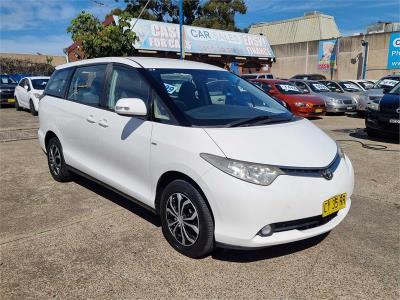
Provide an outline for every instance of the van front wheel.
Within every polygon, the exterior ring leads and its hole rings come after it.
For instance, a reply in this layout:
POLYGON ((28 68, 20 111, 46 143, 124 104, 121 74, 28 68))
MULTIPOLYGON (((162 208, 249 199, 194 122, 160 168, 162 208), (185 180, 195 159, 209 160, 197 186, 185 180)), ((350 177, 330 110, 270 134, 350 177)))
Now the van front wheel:
POLYGON ((214 223, 209 209, 204 198, 194 186, 185 180, 177 179, 168 184, 162 194, 161 205, 160 209, 163 234, 172 247, 184 255, 189 257, 196 258, 203 257, 210 253, 214 247, 214 223))

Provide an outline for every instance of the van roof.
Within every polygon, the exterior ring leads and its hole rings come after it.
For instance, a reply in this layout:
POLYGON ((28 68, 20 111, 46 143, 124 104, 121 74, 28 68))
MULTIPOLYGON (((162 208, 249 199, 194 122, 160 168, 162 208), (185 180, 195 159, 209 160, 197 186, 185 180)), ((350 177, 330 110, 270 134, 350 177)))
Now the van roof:
POLYGON ((61 69, 69 67, 78 66, 96 63, 107 63, 116 62, 123 63, 131 65, 135 67, 150 68, 160 68, 193 69, 217 70, 221 71, 225 71, 227 70, 212 65, 199 62, 185 60, 164 58, 150 57, 105 57, 103 58, 99 58, 83 60, 69 63, 57 66, 56 69, 61 69))

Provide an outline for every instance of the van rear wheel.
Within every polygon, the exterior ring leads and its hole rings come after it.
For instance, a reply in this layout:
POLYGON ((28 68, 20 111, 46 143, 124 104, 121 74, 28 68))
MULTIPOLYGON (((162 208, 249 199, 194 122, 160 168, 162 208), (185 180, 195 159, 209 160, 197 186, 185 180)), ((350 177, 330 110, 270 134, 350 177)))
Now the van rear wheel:
POLYGON ((186 256, 193 258, 203 257, 210 253, 214 247, 214 223, 209 209, 204 198, 194 186, 185 180, 177 179, 168 184, 162 194, 160 211, 163 234, 171 246, 179 252, 186 256))

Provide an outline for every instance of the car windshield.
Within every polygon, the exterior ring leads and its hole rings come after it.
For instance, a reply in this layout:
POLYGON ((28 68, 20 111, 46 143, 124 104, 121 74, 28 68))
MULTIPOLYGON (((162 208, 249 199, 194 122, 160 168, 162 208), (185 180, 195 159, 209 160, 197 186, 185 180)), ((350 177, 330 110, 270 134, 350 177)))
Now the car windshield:
POLYGON ((331 81, 327 81, 323 83, 330 89, 330 91, 338 93, 343 93, 343 90, 342 90, 340 85, 338 83, 331 81))
POLYGON ((50 80, 48 79, 31 79, 31 81, 32 85, 35 90, 44 90, 46 86, 48 81, 50 80))
POLYGON ((2 75, 1 74, 0 79, 1 84, 17 84, 17 82, 9 76, 7 75, 2 75))
POLYGON ((331 90, 325 85, 321 83, 317 82, 310 82, 309 85, 312 90, 313 91, 317 93, 326 92, 330 92, 331 90))
POLYGON ((275 86, 281 93, 286 94, 302 94, 302 92, 295 86, 289 83, 278 83, 280 84, 275 84, 275 86))
POLYGON ((351 82, 347 81, 341 81, 343 82, 339 82, 339 84, 345 91, 350 92, 360 92, 362 91, 360 87, 359 87, 355 84, 351 82))
POLYGON ((391 94, 400 95, 400 84, 397 84, 395 88, 394 88, 388 93, 391 94))
POLYGON ((193 126, 229 126, 229 124, 244 120, 248 120, 256 118, 263 119, 268 119, 268 122, 281 121, 288 121, 292 119, 292 114, 260 89, 243 79, 229 72, 216 70, 180 69, 148 69, 149 73, 164 87, 170 98, 183 113, 193 126))
POLYGON ((383 78, 377 82, 376 83, 374 86, 374 88, 382 88, 386 90, 389 90, 393 88, 394 86, 400 82, 400 77, 386 77, 384 78, 383 78))

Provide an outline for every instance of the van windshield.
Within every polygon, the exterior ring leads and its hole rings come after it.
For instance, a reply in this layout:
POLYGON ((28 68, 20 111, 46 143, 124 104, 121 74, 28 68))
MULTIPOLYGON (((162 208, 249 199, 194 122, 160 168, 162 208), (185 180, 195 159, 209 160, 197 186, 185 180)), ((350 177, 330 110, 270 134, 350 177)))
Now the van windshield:
MULTIPOLYGON (((292 114, 264 92, 245 80, 227 71, 211 70, 185 69, 148 69, 151 76, 156 79, 166 91, 169 97, 184 114, 191 123, 196 126, 228 126, 232 123, 243 120, 248 120, 260 117, 259 119, 268 119, 268 123, 276 121, 282 122, 292 120, 292 114)), ((257 125, 263 123, 257 121, 257 125)))

